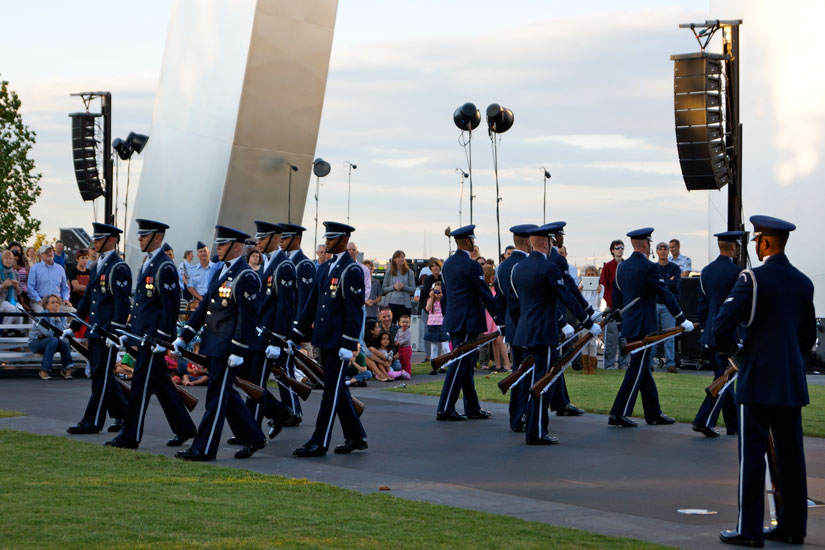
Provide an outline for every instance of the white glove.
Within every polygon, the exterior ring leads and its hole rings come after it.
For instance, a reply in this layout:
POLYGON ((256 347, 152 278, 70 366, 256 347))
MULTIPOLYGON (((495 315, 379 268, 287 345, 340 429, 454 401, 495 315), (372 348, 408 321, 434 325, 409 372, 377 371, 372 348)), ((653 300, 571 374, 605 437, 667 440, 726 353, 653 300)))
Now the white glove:
POLYGON ((119 339, 120 343, 119 349, 124 349, 127 344, 128 344, 129 338, 129 337, 125 335, 121 335, 119 339))
POLYGON ((240 366, 244 361, 243 357, 234 354, 230 354, 227 361, 228 368, 234 368, 240 366))
POLYGON ((344 348, 340 348, 338 354, 340 360, 343 361, 347 361, 351 360, 353 356, 353 352, 349 350, 344 348))
POLYGON ((569 339, 574 333, 575 332, 573 327, 569 324, 565 324, 562 328, 561 330, 563 335, 565 339, 569 339))
POLYGON ((106 337, 105 340, 105 345, 108 347, 112 348, 121 349, 121 347, 120 340, 113 340, 110 338, 106 337))
POLYGON ((275 360, 279 358, 281 353, 281 348, 276 346, 269 345, 265 350, 265 355, 267 359, 275 360))
POLYGON ((173 347, 173 353, 178 356, 182 355, 181 354, 181 350, 185 349, 186 344, 182 338, 179 337, 172 343, 173 347))
POLYGON ((295 351, 296 350, 297 350, 299 346, 291 339, 287 341, 288 347, 284 349, 285 350, 283 351, 289 355, 294 355, 295 351))
POLYGON ((595 323, 587 330, 594 336, 592 337, 596 337, 602 334, 602 330, 599 324, 595 323))
POLYGON ((68 328, 63 331, 61 335, 61 339, 67 342, 69 338, 74 336, 74 332, 69 328, 68 328))
POLYGON ((156 344, 152 347, 151 352, 154 353, 165 353, 168 351, 167 348, 159 344, 156 344))
POLYGON ((681 323, 681 325, 685 330, 685 332, 690 332, 695 329, 694 328, 694 324, 690 321, 686 320, 681 323))

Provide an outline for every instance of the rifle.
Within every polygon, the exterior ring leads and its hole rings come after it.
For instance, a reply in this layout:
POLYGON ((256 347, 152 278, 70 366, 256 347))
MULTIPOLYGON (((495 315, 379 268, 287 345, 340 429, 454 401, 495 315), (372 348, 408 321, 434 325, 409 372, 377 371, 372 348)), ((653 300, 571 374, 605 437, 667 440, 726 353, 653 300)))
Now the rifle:
POLYGON ((460 345, 454 349, 452 351, 432 359, 432 369, 437 370, 449 364, 459 360, 475 351, 496 338, 501 334, 497 331, 493 331, 482 335, 474 340, 465 343, 460 345))
POLYGON ((506 394, 512 386, 516 384, 533 369, 534 358, 531 356, 521 363, 518 368, 501 380, 497 384, 502 393, 502 394, 506 394))
POLYGON ((679 326, 671 328, 658 330, 651 333, 636 341, 627 343, 622 348, 622 354, 626 355, 638 352, 675 337, 685 331, 684 327, 679 326))
POLYGON ((724 372, 724 373, 714 380, 705 390, 708 396, 714 399, 735 380, 738 375, 738 366, 731 356, 728 360, 730 365, 724 372))
POLYGON ((301 399, 305 401, 309 396, 312 390, 310 386, 301 382, 294 378, 289 376, 286 372, 275 364, 270 364, 270 371, 274 373, 279 379, 278 382, 284 385, 301 399), (284 379, 282 383, 280 379, 284 379))
MULTIPOLYGON (((96 332, 100 334, 114 343, 116 343, 119 348, 121 345, 119 337, 115 334, 107 330, 98 324, 91 325, 72 312, 71 316, 86 327, 91 332, 96 332)), ((123 346, 124 351, 135 359, 138 357, 138 352, 136 348, 128 345, 123 346)))
MULTIPOLYGON (((323 367, 310 357, 295 350, 293 357, 297 365, 300 370, 313 378, 318 385, 324 386, 324 371, 323 367)), ((290 349, 289 343, 266 327, 257 327, 258 335, 265 334, 268 339, 283 349, 290 349)), ((357 415, 360 417, 365 408, 365 404, 352 395, 351 399, 357 415)))

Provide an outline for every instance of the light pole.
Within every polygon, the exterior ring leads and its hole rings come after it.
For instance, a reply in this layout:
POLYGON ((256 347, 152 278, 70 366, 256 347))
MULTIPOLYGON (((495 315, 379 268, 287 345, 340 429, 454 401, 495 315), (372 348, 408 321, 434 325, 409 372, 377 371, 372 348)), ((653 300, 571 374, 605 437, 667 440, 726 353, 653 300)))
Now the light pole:
POLYGON ((298 166, 294 165, 287 161, 286 162, 290 169, 288 173, 289 174, 288 183, 288 222, 290 223, 292 222, 291 217, 291 186, 292 172, 298 172, 298 166))
POLYGON ((316 180, 315 203, 316 207, 315 218, 315 237, 314 248, 317 252, 318 234, 319 208, 319 200, 320 178, 329 175, 332 166, 321 158, 316 158, 313 163, 313 172, 316 176, 316 180))
POLYGON ((348 189, 347 212, 347 223, 350 224, 350 211, 351 189, 351 178, 352 170, 357 169, 357 165, 352 163, 348 161, 344 161, 344 165, 348 167, 348 189))
POLYGON ((546 224, 546 208, 547 186, 547 180, 551 178, 551 174, 543 167, 542 167, 544 179, 544 185, 543 208, 543 224, 546 224))
POLYGON ((469 178, 469 174, 465 172, 460 168, 456 168, 454 172, 460 173, 460 188, 459 211, 458 209, 459 215, 459 227, 463 226, 462 225, 462 217, 463 195, 464 179, 469 178))

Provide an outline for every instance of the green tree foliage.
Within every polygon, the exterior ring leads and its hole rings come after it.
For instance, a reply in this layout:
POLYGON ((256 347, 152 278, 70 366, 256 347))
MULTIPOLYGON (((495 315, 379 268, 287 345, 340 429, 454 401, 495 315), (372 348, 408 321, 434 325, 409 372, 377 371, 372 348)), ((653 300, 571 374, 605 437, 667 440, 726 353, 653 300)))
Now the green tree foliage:
POLYGON ((20 112, 21 101, 15 92, 8 88, 8 81, 0 79, 0 244, 14 240, 25 243, 40 227, 40 221, 31 216, 30 209, 42 191, 39 182, 41 173, 34 173, 35 161, 28 156, 35 142, 35 133, 24 124, 20 112))

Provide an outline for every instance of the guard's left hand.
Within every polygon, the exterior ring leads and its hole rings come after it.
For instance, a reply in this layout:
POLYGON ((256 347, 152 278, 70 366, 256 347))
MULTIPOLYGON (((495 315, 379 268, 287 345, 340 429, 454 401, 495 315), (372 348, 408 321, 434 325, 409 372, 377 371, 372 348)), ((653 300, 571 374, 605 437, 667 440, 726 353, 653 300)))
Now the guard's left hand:
POLYGON ((685 330, 685 332, 690 332, 695 329, 693 322, 689 321, 690 320, 686 320, 681 323, 681 325, 685 330))
POLYGON ((229 368, 234 368, 240 366, 244 361, 243 357, 233 354, 228 357, 227 364, 229 368))
POLYGON ((340 348, 338 354, 340 360, 343 361, 347 361, 351 360, 353 356, 353 352, 352 351, 345 348, 340 348))
POLYGON ((279 358, 281 351, 280 347, 269 345, 265 350, 265 354, 266 358, 273 360, 277 360, 279 358))
POLYGON ((599 324, 594 323, 588 330, 593 336, 593 337, 597 337, 602 334, 602 330, 599 324))
POLYGON ((167 348, 161 345, 157 344, 156 344, 152 347, 151 352, 154 353, 164 353, 164 354, 168 351, 167 348))
POLYGON ((563 326, 561 330, 563 335, 565 339, 569 339, 574 333, 575 331, 573 327, 568 323, 563 326))

